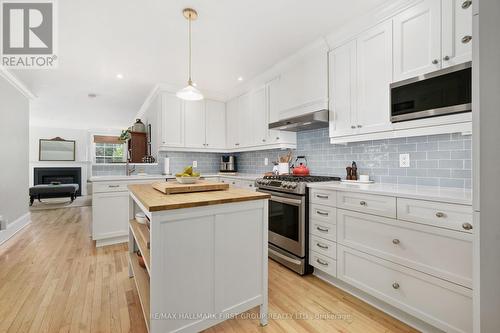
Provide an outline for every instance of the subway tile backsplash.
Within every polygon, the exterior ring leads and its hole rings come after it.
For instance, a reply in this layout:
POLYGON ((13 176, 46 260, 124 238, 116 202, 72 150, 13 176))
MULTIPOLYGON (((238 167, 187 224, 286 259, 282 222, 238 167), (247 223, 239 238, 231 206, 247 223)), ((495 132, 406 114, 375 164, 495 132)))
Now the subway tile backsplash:
MULTIPOLYGON (((296 150, 294 156, 305 155, 312 174, 318 175, 345 176, 345 167, 356 161, 360 174, 368 174, 375 182, 466 188, 471 188, 471 136, 463 136, 459 133, 379 140, 351 143, 344 145, 333 145, 329 144, 328 128, 298 133, 296 150), (399 168, 399 154, 408 153, 410 157, 410 168, 399 168)), ((181 171, 183 167, 191 164, 193 160, 197 161, 199 171, 203 173, 217 173, 219 169, 219 161, 222 154, 208 153, 174 152, 161 152, 157 166, 143 166, 144 171, 148 173, 163 173, 163 157, 170 157, 171 172, 176 173, 181 171)), ((284 155, 286 151, 276 149, 270 150, 247 152, 237 154, 238 171, 242 173, 264 173, 272 170, 272 161, 276 161, 280 154, 284 155), (269 165, 264 165, 264 158, 269 159, 269 165)), ((94 165, 92 169, 93 175, 125 174, 125 166, 104 166, 94 165)))
MULTIPOLYGON (((344 145, 333 145, 329 143, 328 129, 319 129, 298 133, 297 144, 297 150, 294 155, 305 155, 312 174, 344 177, 346 172, 345 167, 356 161, 360 174, 368 174, 375 182, 466 188, 471 188, 471 136, 463 136, 459 133, 380 140, 351 143, 344 145), (408 153, 410 157, 410 168, 399 168, 399 154, 408 153)), ((269 157, 269 161, 276 160, 278 155, 285 152, 278 150, 266 150, 239 154, 239 171, 254 173, 266 172, 272 170, 272 164, 264 166, 264 158, 269 157)))

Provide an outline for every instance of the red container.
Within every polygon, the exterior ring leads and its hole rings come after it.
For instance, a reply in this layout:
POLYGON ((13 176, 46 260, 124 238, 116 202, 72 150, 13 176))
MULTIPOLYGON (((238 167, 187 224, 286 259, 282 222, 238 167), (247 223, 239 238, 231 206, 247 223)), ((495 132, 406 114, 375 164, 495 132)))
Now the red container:
POLYGON ((293 170, 293 175, 298 176, 309 176, 310 172, 309 168, 307 166, 307 161, 305 157, 306 156, 298 156, 296 159, 294 164, 296 165, 297 162, 301 159, 305 160, 305 164, 301 162, 300 161, 299 165, 294 167, 293 170))

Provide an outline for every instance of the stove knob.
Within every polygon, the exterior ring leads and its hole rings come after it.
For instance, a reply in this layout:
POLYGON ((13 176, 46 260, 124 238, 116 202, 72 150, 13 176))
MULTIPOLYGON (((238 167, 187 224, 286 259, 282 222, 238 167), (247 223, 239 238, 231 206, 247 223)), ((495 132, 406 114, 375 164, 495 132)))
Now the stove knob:
POLYGON ((297 187, 298 184, 296 183, 292 183, 291 186, 292 189, 298 188, 297 187))

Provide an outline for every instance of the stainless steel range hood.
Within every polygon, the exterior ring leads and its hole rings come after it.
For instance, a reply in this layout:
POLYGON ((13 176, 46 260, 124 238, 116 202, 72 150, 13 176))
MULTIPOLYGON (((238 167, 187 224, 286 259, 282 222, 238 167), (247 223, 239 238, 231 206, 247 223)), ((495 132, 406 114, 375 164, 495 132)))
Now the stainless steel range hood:
POLYGON ((329 110, 321 110, 317 111, 303 115, 282 120, 269 124, 269 129, 289 131, 296 132, 304 130, 309 130, 328 127, 329 123, 329 110))

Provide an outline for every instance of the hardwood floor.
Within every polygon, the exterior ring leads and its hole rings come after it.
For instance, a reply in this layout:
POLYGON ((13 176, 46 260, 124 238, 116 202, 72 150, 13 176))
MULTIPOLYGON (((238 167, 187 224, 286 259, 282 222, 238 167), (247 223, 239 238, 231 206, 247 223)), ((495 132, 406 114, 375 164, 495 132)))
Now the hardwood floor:
MULTIPOLYGON (((91 207, 80 207, 32 212, 32 224, 0 247, 0 332, 124 332, 147 333, 133 279, 128 279, 127 256, 127 244, 117 245, 96 249, 89 236, 89 225, 91 218, 91 207)), ((377 332, 418 332, 396 320, 313 276, 301 277, 270 260, 269 269, 269 309, 272 317, 266 327, 260 327, 257 319, 251 317, 259 314, 256 309, 209 329, 207 333, 258 332, 270 333, 279 332, 358 332, 362 333, 377 332), (328 318, 314 319, 314 314, 329 315, 328 318)))

